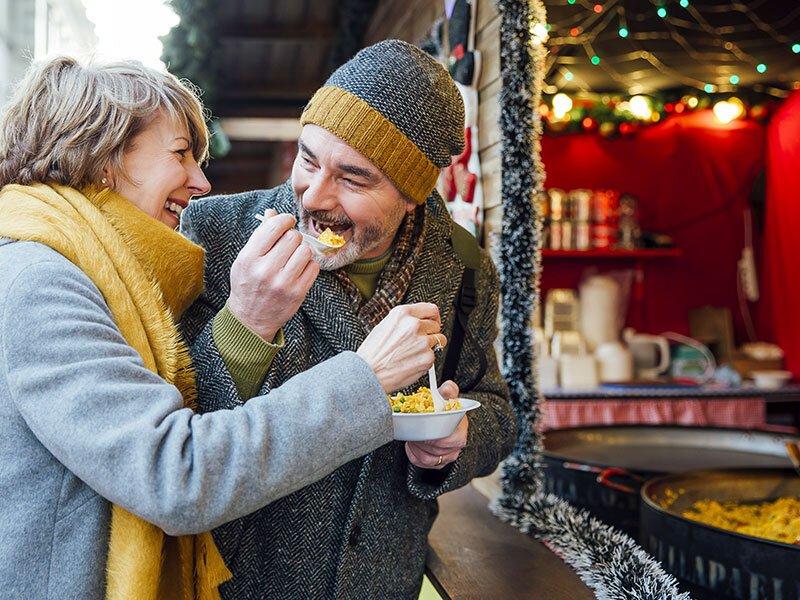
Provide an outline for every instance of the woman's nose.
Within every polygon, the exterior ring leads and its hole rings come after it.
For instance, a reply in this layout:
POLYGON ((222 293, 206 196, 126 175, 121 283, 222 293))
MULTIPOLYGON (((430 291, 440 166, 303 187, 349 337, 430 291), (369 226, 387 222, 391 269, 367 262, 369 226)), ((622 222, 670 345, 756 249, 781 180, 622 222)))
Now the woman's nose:
POLYGON ((209 193, 211 189, 211 185, 200 166, 195 161, 194 165, 190 168, 188 187, 194 196, 201 196, 209 193))

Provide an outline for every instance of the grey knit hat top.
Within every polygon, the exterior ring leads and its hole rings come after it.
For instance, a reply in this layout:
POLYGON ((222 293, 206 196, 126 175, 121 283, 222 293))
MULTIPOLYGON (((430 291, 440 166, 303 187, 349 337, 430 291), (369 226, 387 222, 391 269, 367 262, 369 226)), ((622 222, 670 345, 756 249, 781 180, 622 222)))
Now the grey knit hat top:
POLYGON ((417 47, 400 40, 385 40, 362 50, 335 71, 308 104, 301 118, 301 124, 313 123, 329 130, 368 158, 390 178, 400 191, 417 202, 423 202, 433 189, 439 170, 451 164, 451 157, 462 152, 464 147, 464 105, 457 87, 444 67, 417 47))

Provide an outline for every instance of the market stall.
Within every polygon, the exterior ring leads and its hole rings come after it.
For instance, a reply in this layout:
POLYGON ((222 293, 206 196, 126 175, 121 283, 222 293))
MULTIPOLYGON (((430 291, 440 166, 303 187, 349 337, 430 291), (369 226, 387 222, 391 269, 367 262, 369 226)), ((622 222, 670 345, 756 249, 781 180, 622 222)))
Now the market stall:
MULTIPOLYGON (((705 530, 678 514, 684 536, 668 539, 649 515, 645 535, 639 528, 643 482, 659 474, 675 476, 692 469, 758 468, 789 474, 785 443, 796 440, 800 404, 792 342, 791 287, 777 285, 796 274, 792 253, 789 163, 797 147, 785 128, 797 122, 798 35, 778 2, 740 3, 732 9, 719 3, 565 2, 473 2, 475 39, 456 56, 443 54, 451 69, 477 50, 481 71, 472 82, 478 93, 477 126, 472 128, 475 182, 468 179, 469 161, 461 157, 443 186, 456 218, 468 217, 496 260, 502 277, 503 366, 521 428, 517 448, 490 486, 494 512, 559 555, 599 597, 613 597, 672 598, 687 590, 696 598, 787 598, 795 589, 785 565, 794 556, 785 544, 776 548, 775 569, 714 554, 714 546, 693 547, 705 530), (679 578, 679 587, 661 568, 679 578)), ((438 527, 431 534, 431 576, 442 578, 441 593, 460 598, 453 570, 469 569, 471 586, 504 569, 491 560, 480 567, 465 564, 449 531, 438 527)), ((474 556, 503 555, 478 515, 468 509, 472 493, 462 492, 457 500, 442 499, 441 523, 453 524, 449 510, 470 514, 467 531, 482 531, 483 546, 468 538, 474 556)), ((404 35, 404 26, 372 25, 373 35, 404 35)), ((776 489, 753 485, 747 501, 775 496, 776 489)), ((517 571, 511 559, 513 575, 538 590, 536 572, 517 571)), ((717 497, 701 482, 691 498, 717 497)), ((509 553, 536 561, 509 540, 509 553)), ((445 12, 457 7, 463 2, 444 2, 445 12)), ((516 597, 513 583, 503 597, 516 597)), ((438 28, 449 26, 447 12, 438 28)))

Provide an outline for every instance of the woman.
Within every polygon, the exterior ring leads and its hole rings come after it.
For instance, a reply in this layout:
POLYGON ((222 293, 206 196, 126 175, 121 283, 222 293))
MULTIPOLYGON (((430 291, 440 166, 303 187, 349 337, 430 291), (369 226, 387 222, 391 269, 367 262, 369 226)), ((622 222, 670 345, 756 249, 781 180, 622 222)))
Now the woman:
MULTIPOLYGON (((433 362, 431 347, 443 343, 436 306, 421 304, 397 310, 373 330, 357 353, 343 353, 236 409, 199 415, 193 413, 195 386, 188 354, 174 323, 202 289, 203 251, 174 231, 183 205, 211 188, 198 165, 207 157, 208 135, 198 97, 175 78, 131 62, 88 68, 61 57, 32 69, 17 91, 0 122, 0 347, 3 368, 0 381, 0 585, 6 597, 133 598, 213 598, 229 574, 207 530, 251 512, 392 440, 392 426, 386 393, 415 382, 433 362)), ((287 284, 300 301, 317 273, 309 255, 289 230, 291 226, 268 218, 262 237, 283 248, 281 267, 296 274, 287 284)))

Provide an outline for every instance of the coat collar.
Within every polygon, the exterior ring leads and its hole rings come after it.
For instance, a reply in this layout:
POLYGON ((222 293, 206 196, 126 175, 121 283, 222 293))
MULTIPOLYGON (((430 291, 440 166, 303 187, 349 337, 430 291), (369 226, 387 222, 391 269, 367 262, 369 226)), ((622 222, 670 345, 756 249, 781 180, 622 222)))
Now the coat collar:
MULTIPOLYGON (((464 267, 454 251, 451 240, 453 224, 444 202, 435 190, 426 202, 426 240, 408 290, 401 303, 432 302, 439 306, 444 324, 449 322, 452 315, 452 307, 464 267)), ((311 288, 296 318, 301 318, 310 324, 315 334, 324 337, 335 353, 358 348, 370 331, 358 317, 358 303, 333 273, 322 271, 311 288)), ((271 205, 278 212, 297 215, 295 198, 291 183, 287 181, 279 187, 271 205)), ((262 213, 267 203, 266 198, 259 209, 262 213)), ((254 221, 253 230, 258 225, 254 221)))

